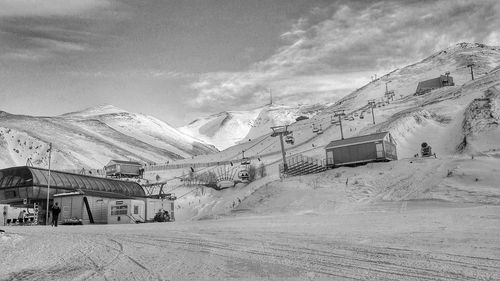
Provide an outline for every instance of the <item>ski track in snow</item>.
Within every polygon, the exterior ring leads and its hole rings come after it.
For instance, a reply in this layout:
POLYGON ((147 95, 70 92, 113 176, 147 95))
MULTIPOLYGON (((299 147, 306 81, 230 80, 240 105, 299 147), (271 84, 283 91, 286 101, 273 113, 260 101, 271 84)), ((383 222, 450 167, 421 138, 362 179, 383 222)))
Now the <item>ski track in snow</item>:
POLYGON ((15 245, 2 250, 2 263, 12 270, 0 269, 0 280, 237 280, 491 280, 500 279, 499 238, 492 234, 500 229, 498 225, 482 230, 473 224, 484 225, 490 221, 499 210, 497 205, 484 208, 456 206, 449 209, 436 205, 419 206, 420 202, 404 201, 363 205, 359 212, 340 214, 328 220, 328 216, 307 214, 294 216, 279 215, 228 217, 223 219, 162 224, 105 226, 62 226, 58 228, 36 227, 11 227, 7 230, 24 238, 15 245), (470 219, 473 223, 462 228, 455 223, 455 216, 470 219), (30 255, 26 262, 13 264, 12 257, 30 255), (448 221, 447 215, 454 217, 448 221))

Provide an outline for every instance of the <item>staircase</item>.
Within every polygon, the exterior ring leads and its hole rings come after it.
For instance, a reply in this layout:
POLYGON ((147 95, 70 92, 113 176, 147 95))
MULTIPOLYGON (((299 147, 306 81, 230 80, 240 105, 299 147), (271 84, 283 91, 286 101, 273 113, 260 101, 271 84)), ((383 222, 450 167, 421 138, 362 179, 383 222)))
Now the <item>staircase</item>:
POLYGON ((280 177, 295 176, 304 175, 322 172, 327 170, 324 160, 316 159, 299 154, 289 157, 287 157, 286 160, 288 167, 286 174, 283 168, 283 164, 279 164, 280 177))

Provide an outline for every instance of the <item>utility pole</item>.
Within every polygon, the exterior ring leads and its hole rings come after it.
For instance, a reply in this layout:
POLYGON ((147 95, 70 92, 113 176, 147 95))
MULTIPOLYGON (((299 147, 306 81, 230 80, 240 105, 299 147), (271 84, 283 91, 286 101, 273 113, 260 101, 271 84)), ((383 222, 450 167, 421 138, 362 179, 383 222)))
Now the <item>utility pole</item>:
POLYGON ((473 63, 469 64, 468 63, 467 67, 470 67, 470 71, 472 80, 474 80, 473 66, 475 66, 475 64, 473 63))
POLYGON ((341 134, 341 138, 343 141, 344 137, 343 134, 342 119, 340 119, 344 116, 345 116, 344 110, 337 110, 339 111, 334 111, 334 116, 337 117, 338 117, 340 128, 341 134))
POLYGON ((286 154, 284 146, 283 137, 284 134, 285 136, 291 133, 291 132, 287 130, 287 127, 289 126, 275 126, 270 128, 274 131, 273 132, 271 135, 273 137, 279 136, 280 137, 280 141, 282 154, 283 166, 285 174, 288 170, 288 166, 286 162, 286 154))
POLYGON ((47 190, 47 197, 46 216, 46 225, 48 225, 49 219, 49 210, 50 192, 51 174, 51 157, 52 147, 52 143, 50 143, 49 146, 48 167, 48 171, 47 190))
POLYGON ((374 99, 370 99, 372 100, 368 100, 368 104, 371 108, 371 109, 373 124, 375 124, 374 114, 374 110, 375 104, 376 104, 374 99))

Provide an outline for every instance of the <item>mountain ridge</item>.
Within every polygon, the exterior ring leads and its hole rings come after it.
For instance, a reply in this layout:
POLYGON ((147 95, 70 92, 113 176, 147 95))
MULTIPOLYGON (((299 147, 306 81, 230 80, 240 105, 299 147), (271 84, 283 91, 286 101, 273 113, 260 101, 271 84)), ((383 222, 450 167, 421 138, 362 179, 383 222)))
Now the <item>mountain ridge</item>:
POLYGON ((8 166, 23 165, 29 160, 36 165, 47 165, 48 157, 46 149, 49 143, 53 143, 54 150, 54 167, 63 167, 67 169, 90 168, 102 168, 110 159, 132 159, 145 163, 166 162, 172 160, 185 158, 200 154, 216 152, 216 148, 179 132, 174 128, 158 119, 145 115, 126 111, 110 105, 104 105, 86 109, 53 117, 37 117, 24 115, 2 114, 0 121, 0 166, 8 166))

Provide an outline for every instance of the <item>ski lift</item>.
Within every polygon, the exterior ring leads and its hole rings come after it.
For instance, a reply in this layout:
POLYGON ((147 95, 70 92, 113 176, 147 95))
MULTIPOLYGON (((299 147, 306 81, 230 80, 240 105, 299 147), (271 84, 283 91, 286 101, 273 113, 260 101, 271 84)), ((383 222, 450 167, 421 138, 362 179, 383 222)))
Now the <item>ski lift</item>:
POLYGON ((293 145, 294 143, 294 138, 292 134, 290 134, 286 136, 285 141, 287 143, 293 145))
POLYGON ((250 163, 250 159, 247 157, 243 157, 241 161, 241 165, 249 165, 250 163))
POLYGON ((250 165, 250 158, 246 157, 245 158, 244 151, 245 153, 244 149, 242 152, 242 156, 241 165, 250 165))
POLYGON ((238 176, 243 182, 248 182, 249 178, 249 174, 247 170, 245 169, 239 171, 238 176))
POLYGON ((320 126, 320 127, 317 132, 318 135, 323 134, 323 131, 321 125, 320 126))
POLYGON ((362 113, 359 117, 360 119, 364 119, 364 117, 362 113))
POLYGON ((337 121, 334 119, 334 116, 331 116, 331 124, 336 124, 337 121))
POLYGON ((319 128, 315 127, 314 123, 313 125, 312 130, 313 133, 317 133, 319 130, 319 128))

